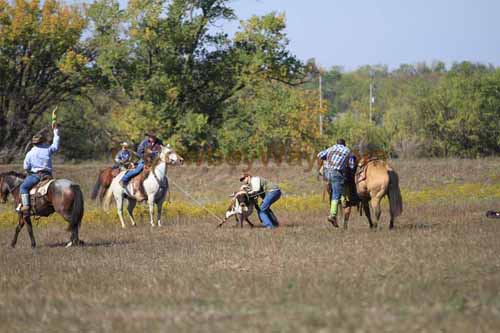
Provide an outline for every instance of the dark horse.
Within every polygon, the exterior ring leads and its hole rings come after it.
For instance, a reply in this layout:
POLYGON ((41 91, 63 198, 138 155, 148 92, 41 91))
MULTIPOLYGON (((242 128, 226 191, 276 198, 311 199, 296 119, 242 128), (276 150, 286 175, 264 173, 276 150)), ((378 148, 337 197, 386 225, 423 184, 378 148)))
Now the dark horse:
MULTIPOLYGON (((32 215, 45 217, 50 215, 55 212, 59 213, 70 224, 68 230, 71 231, 71 237, 69 242, 66 247, 74 245, 83 245, 83 243, 79 238, 79 230, 84 212, 84 206, 83 195, 79 185, 65 179, 56 179, 48 187, 46 196, 39 198, 33 202, 32 199, 32 206, 35 211, 32 215)), ((9 193, 13 196, 16 206, 20 204, 20 186, 26 176, 12 171, 0 174, 0 196, 5 203, 9 193)), ((11 244, 12 248, 16 245, 19 233, 26 223, 32 246, 34 248, 36 245, 30 216, 24 216, 20 214, 14 237, 11 244)))

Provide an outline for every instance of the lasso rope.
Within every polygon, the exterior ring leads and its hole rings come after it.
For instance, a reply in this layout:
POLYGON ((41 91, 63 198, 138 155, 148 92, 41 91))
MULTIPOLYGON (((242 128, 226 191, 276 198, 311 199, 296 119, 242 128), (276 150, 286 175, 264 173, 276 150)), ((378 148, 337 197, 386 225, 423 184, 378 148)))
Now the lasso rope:
POLYGON ((171 183, 185 195, 198 205, 200 207, 207 212, 213 217, 217 220, 218 223, 223 222, 223 219, 222 219, 213 212, 207 208, 201 203, 196 199, 188 192, 174 182, 172 181, 168 181, 171 183))

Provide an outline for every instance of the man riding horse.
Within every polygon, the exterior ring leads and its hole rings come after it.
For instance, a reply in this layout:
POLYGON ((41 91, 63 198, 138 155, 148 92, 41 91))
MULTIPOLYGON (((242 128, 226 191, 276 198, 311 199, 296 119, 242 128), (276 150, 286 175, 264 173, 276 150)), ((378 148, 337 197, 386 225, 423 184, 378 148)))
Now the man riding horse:
POLYGON ((52 144, 47 143, 47 138, 42 134, 38 134, 34 135, 31 141, 34 146, 32 148, 27 154, 24 161, 24 169, 27 173, 27 176, 20 187, 22 206, 20 209, 24 215, 30 215, 30 190, 44 178, 48 177, 52 177, 52 155, 58 151, 60 146, 60 141, 59 130, 55 121, 52 125, 54 135, 52 144))
POLYGON ((129 145, 126 141, 121 144, 122 149, 117 153, 114 159, 115 163, 112 168, 113 169, 128 170, 129 166, 132 165, 133 162, 132 162, 134 155, 138 155, 137 154, 129 149, 129 145))
POLYGON ((151 132, 146 133, 146 137, 140 144, 137 151, 137 155, 140 159, 137 164, 135 168, 127 171, 121 179, 120 184, 124 190, 127 195, 129 195, 127 188, 127 186, 131 179, 140 174, 143 170, 146 163, 150 162, 156 158, 161 150, 163 143, 152 130, 151 132))

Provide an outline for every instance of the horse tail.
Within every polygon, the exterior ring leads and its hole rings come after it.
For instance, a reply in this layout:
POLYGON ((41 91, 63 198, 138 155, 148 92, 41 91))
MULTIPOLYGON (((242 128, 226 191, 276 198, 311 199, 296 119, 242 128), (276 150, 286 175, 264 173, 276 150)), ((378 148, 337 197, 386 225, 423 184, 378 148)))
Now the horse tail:
POLYGON ((389 170, 389 189, 388 193, 390 208, 390 212, 393 217, 397 217, 401 215, 403 211, 403 202, 401 193, 399 185, 399 177, 397 173, 393 170, 389 170))
POLYGON ((100 172, 97 178, 96 182, 94 186, 91 194, 91 198, 92 200, 96 200, 97 196, 98 196, 101 185, 101 174, 100 172))
POLYGON ((109 211, 110 205, 111 205, 111 201, 113 196, 113 191, 111 190, 111 186, 110 188, 108 188, 106 192, 102 202, 102 206, 104 210, 105 211, 109 211))
POLYGON ((72 228, 77 227, 79 228, 81 224, 84 212, 84 201, 82 192, 79 185, 77 184, 71 184, 70 187, 74 195, 72 207, 70 225, 69 230, 74 229, 72 228))

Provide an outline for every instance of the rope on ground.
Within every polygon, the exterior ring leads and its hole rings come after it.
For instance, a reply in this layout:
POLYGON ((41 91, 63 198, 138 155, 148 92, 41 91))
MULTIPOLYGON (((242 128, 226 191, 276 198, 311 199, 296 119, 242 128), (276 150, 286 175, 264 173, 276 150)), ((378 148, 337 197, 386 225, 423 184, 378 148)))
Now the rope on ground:
POLYGON ((171 183, 179 190, 185 195, 198 205, 200 207, 207 212, 213 217, 216 219, 218 223, 223 222, 223 219, 218 216, 213 212, 207 208, 201 203, 197 200, 188 192, 181 187, 179 185, 172 181, 168 181, 171 183))

